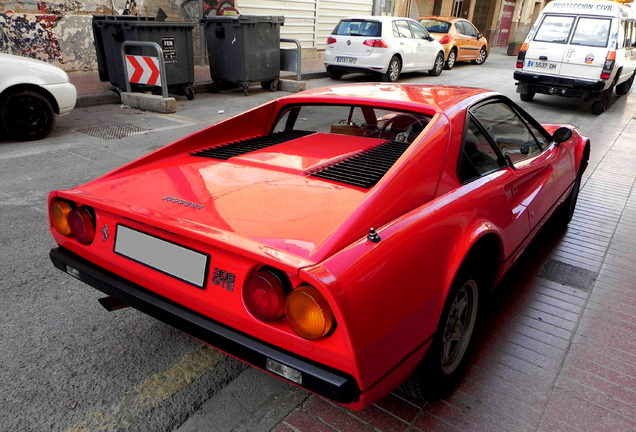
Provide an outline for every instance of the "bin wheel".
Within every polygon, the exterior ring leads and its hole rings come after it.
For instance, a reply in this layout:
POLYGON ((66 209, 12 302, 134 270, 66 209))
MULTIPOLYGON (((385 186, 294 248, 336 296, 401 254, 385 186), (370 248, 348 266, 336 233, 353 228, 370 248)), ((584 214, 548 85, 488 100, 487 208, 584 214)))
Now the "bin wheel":
POLYGON ((243 82, 242 84, 241 82, 241 86, 243 90, 245 96, 248 96, 249 90, 249 84, 247 82, 243 82))
POLYGON ((272 92, 277 90, 278 89, 279 79, 272 79, 274 80, 261 81, 261 87, 266 90, 272 91, 272 92))
POLYGON ((195 97, 195 93, 192 87, 186 87, 185 90, 185 96, 186 96, 188 100, 193 100, 195 97))
POLYGON ((215 93, 219 93, 220 91, 220 85, 218 81, 213 81, 210 85, 210 92, 215 93))

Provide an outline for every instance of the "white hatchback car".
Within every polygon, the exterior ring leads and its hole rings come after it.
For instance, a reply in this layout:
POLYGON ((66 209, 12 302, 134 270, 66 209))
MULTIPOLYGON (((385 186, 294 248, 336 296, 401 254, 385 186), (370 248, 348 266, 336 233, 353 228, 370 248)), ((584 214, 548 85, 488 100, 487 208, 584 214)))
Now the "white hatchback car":
POLYGON ((46 62, 9 54, 0 53, 0 136, 20 141, 25 141, 41 139, 49 135, 54 127, 57 115, 66 115, 75 107, 77 96, 76 89, 65 72, 61 69, 46 62))
POLYGON ((444 48, 417 21, 402 17, 380 16, 348 17, 341 20, 328 38, 323 62, 331 79, 340 79, 344 73, 376 73, 381 75, 384 81, 396 82, 402 72, 419 71, 428 71, 429 75, 437 76, 442 72, 445 59, 444 48))

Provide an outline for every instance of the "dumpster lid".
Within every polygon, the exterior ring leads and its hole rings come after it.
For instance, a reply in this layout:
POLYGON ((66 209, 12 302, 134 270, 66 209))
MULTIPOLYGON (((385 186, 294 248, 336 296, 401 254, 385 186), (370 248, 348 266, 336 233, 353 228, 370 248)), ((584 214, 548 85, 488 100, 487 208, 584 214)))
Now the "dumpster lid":
POLYGON ((265 23, 284 24, 285 18, 284 16, 262 15, 240 15, 211 16, 209 16, 201 19, 201 23, 204 24, 207 22, 217 23, 222 22, 229 22, 240 25, 245 24, 265 23))

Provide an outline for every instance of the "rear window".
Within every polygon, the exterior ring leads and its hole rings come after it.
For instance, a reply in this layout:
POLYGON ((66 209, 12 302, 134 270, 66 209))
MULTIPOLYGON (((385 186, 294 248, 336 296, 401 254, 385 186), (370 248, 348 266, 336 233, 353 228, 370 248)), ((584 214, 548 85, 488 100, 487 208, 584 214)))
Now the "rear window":
POLYGON ((589 46, 594 47, 606 47, 608 42, 611 23, 611 18, 581 17, 571 16, 547 15, 543 20, 534 38, 535 41, 557 43, 569 43, 573 45, 589 46))
POLYGON ((448 33, 451 25, 450 23, 437 20, 432 20, 424 19, 419 21, 424 28, 430 32, 437 33, 448 33))
POLYGON ((380 22, 375 21, 353 20, 342 20, 335 28, 332 34, 335 35, 355 36, 374 37, 380 37, 382 28, 380 22))
POLYGON ((608 42, 611 20, 612 19, 605 19, 580 17, 578 21, 573 35, 571 40, 571 44, 576 45, 580 45, 596 47, 606 47, 608 42))

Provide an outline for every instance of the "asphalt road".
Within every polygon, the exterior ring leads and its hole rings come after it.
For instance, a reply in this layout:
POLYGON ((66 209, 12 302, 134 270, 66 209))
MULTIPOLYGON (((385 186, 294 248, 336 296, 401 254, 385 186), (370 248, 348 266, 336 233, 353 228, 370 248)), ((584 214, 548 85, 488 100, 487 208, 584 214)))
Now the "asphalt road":
MULTIPOLYGON (((180 96, 177 114, 168 115, 146 112, 117 105, 107 105, 78 109, 59 119, 55 131, 45 140, 27 143, 0 141, 0 412, 0 431, 174 431, 246 368, 242 364, 130 308, 108 313, 97 302, 101 294, 55 269, 47 258, 49 249, 55 246, 48 229, 46 201, 49 190, 68 188, 90 180, 136 158, 228 117, 284 94, 265 91, 258 86, 251 89, 248 98, 239 90, 213 94, 200 94, 191 102, 180 96), (120 138, 107 137, 108 132, 120 138)), ((578 100, 537 95, 532 103, 519 102, 513 80, 514 58, 494 53, 483 66, 459 63, 452 71, 445 71, 438 77, 429 77, 426 73, 404 75, 401 82, 476 86, 493 89, 509 96, 542 122, 562 122, 576 124, 585 132, 608 115, 621 115, 621 99, 614 97, 612 109, 598 117, 589 113, 589 105, 578 100)), ((346 76, 338 82, 326 79, 308 81, 308 88, 369 80, 368 75, 346 76)), ((269 380, 251 383, 266 394, 269 380)))

